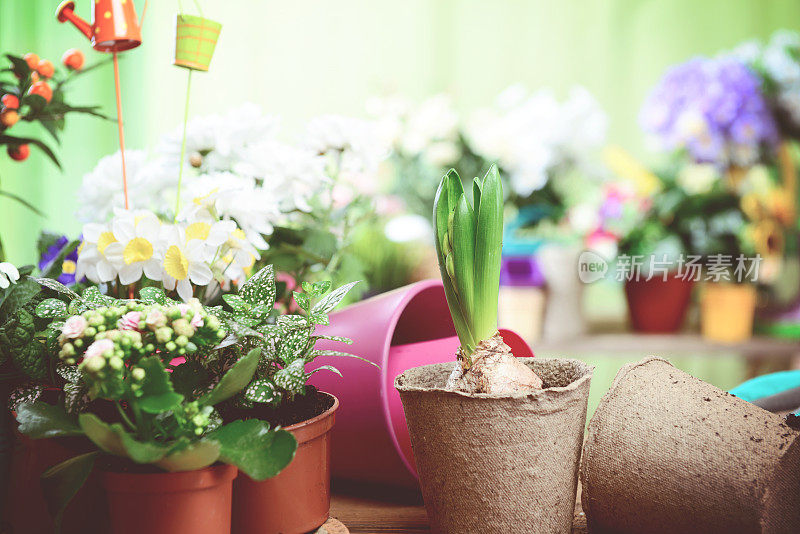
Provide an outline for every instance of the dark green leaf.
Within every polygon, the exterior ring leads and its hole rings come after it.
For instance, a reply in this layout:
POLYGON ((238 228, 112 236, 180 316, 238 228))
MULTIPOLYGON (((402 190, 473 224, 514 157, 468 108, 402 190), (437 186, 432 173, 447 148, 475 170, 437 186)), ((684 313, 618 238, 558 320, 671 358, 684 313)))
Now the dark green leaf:
POLYGON ((252 379, 258 366, 261 350, 258 348, 252 350, 232 366, 223 376, 217 385, 208 393, 199 400, 201 404, 210 405, 214 405, 231 397, 243 390, 249 383, 252 379))
POLYGON ((214 441, 208 440, 202 440, 195 443, 191 443, 177 451, 169 453, 163 458, 155 463, 156 465, 167 471, 173 472, 182 471, 190 471, 204 468, 216 462, 220 454, 220 445, 214 441))
POLYGON ((157 414, 171 410, 183 402, 183 395, 176 393, 173 389, 169 374, 164 368, 160 358, 156 356, 142 358, 138 364, 145 372, 145 376, 141 383, 141 396, 135 401, 146 413, 157 414))
POLYGON ((17 408, 17 420, 20 424, 18 431, 34 439, 68 436, 78 436, 84 434, 74 419, 67 414, 61 406, 53 405, 41 402, 21 403, 17 408))
POLYGON ((137 440, 118 423, 110 425, 106 424, 93 414, 85 413, 79 415, 79 422, 87 437, 102 450, 111 454, 126 457, 135 462, 143 464, 154 463, 162 459, 171 447, 153 442, 143 442, 137 440))
POLYGON ((224 462, 235 465, 243 472, 252 478, 259 481, 273 477, 289 464, 293 458, 298 444, 292 434, 284 430, 271 431, 267 422, 254 419, 235 421, 213 432, 208 436, 221 444, 220 457, 224 462))
POLYGON ((71 499, 75 496, 86 481, 92 471, 98 452, 95 451, 71 458, 46 470, 41 476, 41 485, 49 513, 54 518, 55 532, 60 532, 63 513, 71 499))
POLYGON ((67 296, 70 300, 72 299, 79 298, 79 295, 69 288, 63 284, 55 280, 48 278, 42 278, 30 277, 35 281, 42 286, 67 296))

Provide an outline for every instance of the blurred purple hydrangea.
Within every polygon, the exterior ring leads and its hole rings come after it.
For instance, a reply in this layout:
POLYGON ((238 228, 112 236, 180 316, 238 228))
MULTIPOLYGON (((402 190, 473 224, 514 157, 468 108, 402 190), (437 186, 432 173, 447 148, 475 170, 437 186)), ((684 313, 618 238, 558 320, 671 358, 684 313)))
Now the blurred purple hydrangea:
POLYGON ((762 93, 760 78, 736 58, 725 56, 716 58, 697 57, 670 69, 648 97, 641 111, 640 122, 645 131, 654 135, 665 150, 686 149, 694 160, 727 167, 731 165, 747 166, 758 162, 766 150, 772 149, 779 139, 776 123, 762 93))
MULTIPOLYGON (((58 260, 64 250, 70 243, 69 239, 65 236, 60 236, 55 242, 44 251, 38 264, 39 272, 46 273, 54 267, 54 262, 58 260)), ((56 272, 60 273, 56 279, 63 284, 69 286, 76 283, 75 275, 78 256, 77 248, 63 257, 61 266, 56 267, 56 272)))

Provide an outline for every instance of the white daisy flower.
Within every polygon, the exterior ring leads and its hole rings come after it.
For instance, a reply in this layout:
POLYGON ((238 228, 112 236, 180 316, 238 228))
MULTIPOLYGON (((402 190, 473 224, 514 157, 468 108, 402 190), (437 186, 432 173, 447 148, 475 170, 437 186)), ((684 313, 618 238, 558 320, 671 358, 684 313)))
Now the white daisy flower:
POLYGON ((185 230, 179 226, 170 227, 167 237, 167 246, 162 265, 162 283, 165 289, 170 290, 176 289, 180 298, 186 301, 192 298, 193 292, 192 284, 200 286, 205 286, 211 283, 213 279, 213 273, 208 263, 211 259, 204 241, 197 239, 187 240, 185 230))
POLYGON ((90 223, 83 226, 83 241, 78 249, 78 259, 75 274, 77 281, 85 277, 95 283, 107 283, 117 278, 118 268, 105 254, 109 246, 118 241, 108 224, 90 223))
POLYGON ((118 273, 120 284, 127 285, 134 283, 141 279, 143 274, 151 280, 160 280, 161 274, 161 265, 163 254, 163 246, 160 238, 161 228, 161 222, 152 212, 144 211, 139 212, 120 210, 112 221, 111 228, 116 241, 108 245, 105 254, 106 258, 118 267, 118 273))
POLYGON ((20 277, 20 275, 16 267, 12 264, 8 262, 0 262, 0 288, 4 289, 8 288, 11 284, 15 284, 20 277))

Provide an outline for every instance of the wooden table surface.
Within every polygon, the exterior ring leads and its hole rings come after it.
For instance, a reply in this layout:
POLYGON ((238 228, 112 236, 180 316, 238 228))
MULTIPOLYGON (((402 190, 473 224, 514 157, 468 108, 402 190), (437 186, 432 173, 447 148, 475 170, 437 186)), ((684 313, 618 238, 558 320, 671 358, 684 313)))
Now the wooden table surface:
MULTIPOLYGON (((373 491, 369 497, 362 491, 340 491, 333 493, 331 507, 331 516, 336 518, 346 526, 351 534, 428 533, 430 529, 425 509, 418 496, 410 495, 399 498, 394 497, 384 491, 373 491)), ((572 534, 583 534, 587 533, 585 517, 580 509, 580 500, 577 499, 572 534)))

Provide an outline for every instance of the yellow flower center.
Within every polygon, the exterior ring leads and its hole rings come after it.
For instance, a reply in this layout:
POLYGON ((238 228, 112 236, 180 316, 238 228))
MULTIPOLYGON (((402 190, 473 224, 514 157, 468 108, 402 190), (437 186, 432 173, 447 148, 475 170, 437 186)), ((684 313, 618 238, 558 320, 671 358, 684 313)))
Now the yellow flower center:
POLYGON ((206 200, 210 197, 218 192, 219 188, 214 188, 206 194, 206 195, 194 198, 193 201, 196 205, 201 206, 207 204, 206 200))
POLYGON ((163 265, 168 275, 177 280, 184 280, 188 275, 188 268, 189 264, 188 260, 179 247, 173 245, 169 247, 166 253, 163 265))
POLYGON ((76 264, 74 261, 70 260, 65 260, 62 264, 62 273, 67 274, 74 274, 76 271, 76 264))
POLYGON ((118 241, 117 240, 111 231, 107 231, 100 234, 97 244, 98 251, 102 254, 107 247, 111 244, 118 241))
POLYGON ((153 245, 145 238, 138 237, 131 240, 126 246, 123 252, 123 257, 126 265, 147 260, 151 258, 153 254, 153 245))
POLYGON ((77 254, 80 255, 85 247, 86 243, 86 241, 81 241, 81 242, 77 249, 77 254))
POLYGON ((186 227, 186 236, 187 240, 195 239, 204 240, 208 238, 210 231, 211 226, 207 223, 203 222, 196 222, 186 227))

